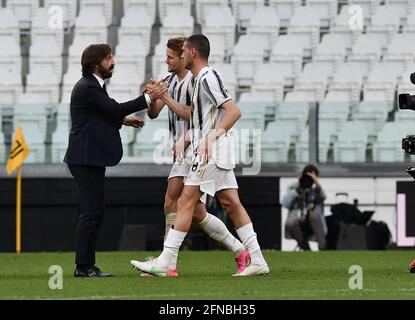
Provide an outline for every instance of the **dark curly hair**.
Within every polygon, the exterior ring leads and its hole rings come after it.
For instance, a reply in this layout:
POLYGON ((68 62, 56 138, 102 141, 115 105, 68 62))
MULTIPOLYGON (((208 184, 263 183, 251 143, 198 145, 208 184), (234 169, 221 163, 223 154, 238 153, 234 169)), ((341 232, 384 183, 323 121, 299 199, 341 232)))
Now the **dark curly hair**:
POLYGON ((319 170, 318 169, 315 165, 311 164, 307 164, 303 169, 302 174, 305 175, 307 173, 316 172, 314 173, 318 176, 319 174, 319 170))
POLYGON ((87 47, 83 52, 81 60, 82 70, 82 75, 84 76, 91 75, 95 70, 96 66, 100 64, 102 60, 111 55, 112 51, 111 47, 107 44, 92 44, 87 47))

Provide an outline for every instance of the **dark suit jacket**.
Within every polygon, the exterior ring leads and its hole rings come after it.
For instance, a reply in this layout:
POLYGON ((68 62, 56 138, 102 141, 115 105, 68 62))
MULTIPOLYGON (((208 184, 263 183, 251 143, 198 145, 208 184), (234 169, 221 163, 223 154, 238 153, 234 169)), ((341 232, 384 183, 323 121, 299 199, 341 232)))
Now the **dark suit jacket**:
POLYGON ((71 120, 72 123, 69 138, 69 145, 64 160, 68 165, 114 166, 121 160, 123 153, 119 131, 125 116, 147 108, 147 104, 144 96, 141 96, 136 99, 123 103, 119 103, 110 98, 94 76, 90 75, 82 78, 78 81, 72 91, 70 104, 71 120))

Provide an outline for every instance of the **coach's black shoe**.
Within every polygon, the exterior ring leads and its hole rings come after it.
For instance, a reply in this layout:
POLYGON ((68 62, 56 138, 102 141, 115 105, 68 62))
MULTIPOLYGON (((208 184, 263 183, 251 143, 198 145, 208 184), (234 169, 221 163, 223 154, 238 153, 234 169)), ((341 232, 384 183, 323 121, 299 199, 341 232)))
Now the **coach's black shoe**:
POLYGON ((408 268, 410 272, 411 273, 415 273, 415 261, 414 259, 408 268))
POLYGON ((112 275, 103 273, 102 272, 97 266, 94 265, 87 268, 79 268, 77 267, 74 272, 74 277, 90 277, 101 278, 112 277, 112 275))

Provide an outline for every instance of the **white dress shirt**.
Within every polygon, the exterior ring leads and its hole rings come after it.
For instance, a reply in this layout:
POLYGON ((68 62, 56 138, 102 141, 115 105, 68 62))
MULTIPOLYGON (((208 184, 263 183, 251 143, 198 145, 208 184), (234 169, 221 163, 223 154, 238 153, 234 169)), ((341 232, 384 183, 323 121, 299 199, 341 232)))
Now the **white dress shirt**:
POLYGON ((99 83, 101 87, 103 87, 105 83, 103 79, 95 74, 93 74, 95 78, 96 78, 99 83))
MULTIPOLYGON (((104 84, 105 84, 104 80, 100 77, 93 73, 94 76, 97 80, 102 88, 103 88, 104 84)), ((145 99, 147 104, 148 107, 152 101, 151 97, 147 94, 144 94, 145 99)))

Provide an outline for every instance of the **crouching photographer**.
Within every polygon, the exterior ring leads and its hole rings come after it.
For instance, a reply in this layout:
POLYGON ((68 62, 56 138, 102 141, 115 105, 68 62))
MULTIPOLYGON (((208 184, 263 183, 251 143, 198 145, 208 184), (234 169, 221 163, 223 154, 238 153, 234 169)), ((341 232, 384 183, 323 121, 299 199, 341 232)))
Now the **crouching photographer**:
MULTIPOLYGON (((411 95, 408 93, 399 94, 399 108, 403 110, 410 110, 415 111, 415 95, 411 95)), ((415 135, 408 135, 402 139, 402 148, 406 153, 411 155, 415 155, 415 135)), ((411 166, 405 171, 415 180, 415 167, 411 166)), ((411 273, 415 273, 415 258, 409 266, 409 270, 411 273)), ((415 73, 410 74, 410 81, 415 85, 415 73)))
POLYGON ((287 219, 285 225, 286 238, 293 238, 297 241, 299 248, 306 250, 310 250, 308 241, 315 239, 318 243, 319 250, 324 250, 326 247, 326 238, 327 228, 324 215, 324 203, 326 195, 320 184, 318 177, 320 171, 313 165, 308 165, 303 168, 302 174, 294 185, 290 186, 289 191, 283 197, 282 205, 289 210, 287 219))

